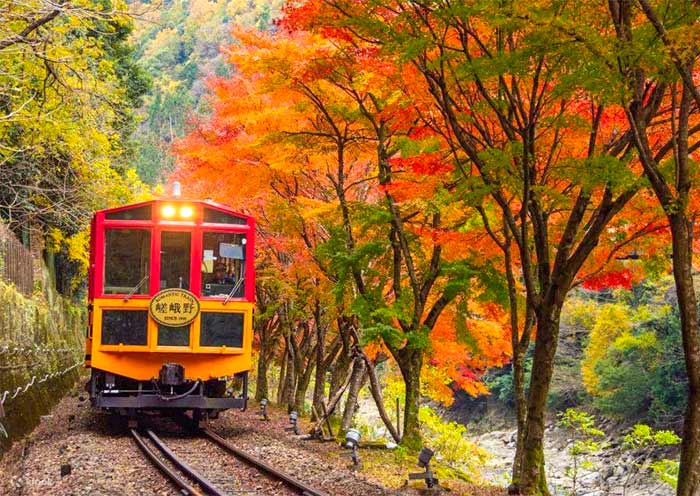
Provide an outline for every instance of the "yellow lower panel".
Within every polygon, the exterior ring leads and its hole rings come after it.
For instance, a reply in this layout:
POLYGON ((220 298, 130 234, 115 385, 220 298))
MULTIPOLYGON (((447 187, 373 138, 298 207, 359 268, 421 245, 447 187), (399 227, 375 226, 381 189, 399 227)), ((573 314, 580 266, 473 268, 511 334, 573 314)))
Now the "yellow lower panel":
POLYGON ((231 301, 226 306, 219 301, 200 301, 202 311, 231 312, 244 314, 243 332, 243 344, 242 348, 218 347, 199 347, 200 316, 191 324, 189 346, 168 350, 157 346, 158 325, 149 317, 147 343, 143 346, 113 345, 106 346, 101 344, 102 311, 106 309, 114 310, 129 309, 147 310, 150 300, 140 299, 133 299, 126 302, 120 299, 96 299, 93 303, 93 331, 91 341, 91 367, 138 380, 148 380, 158 377, 160 369, 164 363, 178 363, 184 366, 186 378, 194 380, 199 379, 204 380, 232 375, 252 368, 251 354, 252 348, 252 319, 253 307, 252 303, 231 301))
POLYGON ((193 380, 205 380, 228 376, 251 369, 251 362, 250 355, 167 354, 163 353, 106 352, 93 353, 92 367, 101 370, 138 380, 149 380, 157 377, 161 368, 164 363, 178 363, 184 366, 186 378, 193 380))

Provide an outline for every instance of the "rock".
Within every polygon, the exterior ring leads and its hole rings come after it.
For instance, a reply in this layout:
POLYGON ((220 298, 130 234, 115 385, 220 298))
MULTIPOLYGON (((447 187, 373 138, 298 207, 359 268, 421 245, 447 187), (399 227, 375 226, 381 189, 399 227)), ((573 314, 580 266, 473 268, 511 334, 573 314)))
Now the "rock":
POLYGON ((608 467, 604 468, 601 474, 603 480, 607 480, 613 477, 615 473, 615 468, 612 466, 606 466, 608 467))
POLYGON ((591 472, 580 477, 579 481, 580 479, 581 484, 585 485, 590 486, 596 483, 600 478, 600 474, 597 472, 591 472))
POLYGON ((72 466, 69 464, 62 464, 60 467, 60 472, 61 478, 70 474, 72 470, 72 466))

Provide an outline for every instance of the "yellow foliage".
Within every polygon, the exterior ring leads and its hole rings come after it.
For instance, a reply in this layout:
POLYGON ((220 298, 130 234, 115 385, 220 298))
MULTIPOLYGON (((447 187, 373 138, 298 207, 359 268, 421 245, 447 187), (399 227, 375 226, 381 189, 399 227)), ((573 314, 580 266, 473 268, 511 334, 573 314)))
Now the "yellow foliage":
MULTIPOLYGON (((78 263, 80 268, 79 274, 83 275, 86 274, 89 267, 89 254, 90 240, 89 231, 85 229, 70 237, 65 240, 67 251, 67 255, 69 259, 78 263)), ((79 283, 79 277, 77 281, 72 281, 73 286, 79 283)))
POLYGON ((451 406, 454 401, 454 392, 450 386, 452 380, 447 374, 446 368, 436 367, 425 365, 421 372, 421 394, 422 394, 438 402, 447 407, 451 406))
POLYGON ((57 253, 60 251, 62 244, 64 240, 64 236, 60 229, 56 228, 51 228, 47 234, 46 239, 46 249, 51 253, 57 253))
POLYGON ((617 338, 632 330, 632 316, 629 307, 622 304, 606 304, 600 308, 590 336, 590 341, 584 352, 581 368, 583 383, 589 393, 594 394, 598 393, 598 377, 595 371, 595 364, 603 357, 610 346, 617 338))

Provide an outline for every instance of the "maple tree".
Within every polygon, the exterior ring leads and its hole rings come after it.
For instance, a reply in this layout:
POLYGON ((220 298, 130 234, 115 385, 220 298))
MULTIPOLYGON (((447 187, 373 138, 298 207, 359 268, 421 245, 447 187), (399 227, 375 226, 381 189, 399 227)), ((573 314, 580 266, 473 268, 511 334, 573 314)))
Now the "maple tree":
MULTIPOLYGON (((284 224, 285 242, 305 252, 305 259, 334 289, 333 300, 323 300, 337 310, 336 328, 344 350, 335 384, 362 381, 364 365, 349 360, 349 343, 359 329, 362 342, 378 342, 397 362, 405 384, 404 443, 414 446, 418 439, 418 401, 421 379, 429 381, 434 395, 448 402, 447 383, 480 394, 479 372, 512 356, 518 427, 517 449, 513 469, 513 489, 530 494, 549 494, 545 476, 543 445, 547 395, 554 367, 562 307, 570 288, 630 287, 650 264, 663 262, 669 228, 661 210, 653 207, 643 174, 650 168, 639 161, 639 140, 618 95, 606 94, 608 81, 590 76, 606 74, 605 61, 595 57, 582 61, 576 43, 588 43, 593 54, 603 44, 590 34, 602 29, 600 5, 561 7, 549 2, 526 2, 518 5, 477 2, 461 5, 377 0, 335 1, 290 4, 276 34, 237 31, 238 44, 227 49, 237 75, 212 83, 214 113, 179 145, 180 174, 207 187, 209 173, 235 178, 235 194, 249 202, 278 206, 270 224, 284 224), (534 339, 534 363, 529 388, 525 385, 524 358, 534 339), (583 35, 577 31, 581 18, 591 19, 583 35)), ((658 161, 673 151, 677 140, 667 119, 670 100, 665 88, 649 85, 637 103, 637 125, 653 129, 658 161)))
MULTIPOLYGON (((416 444, 418 433, 418 404, 423 357, 433 340, 433 356, 424 375, 445 402, 450 401, 444 382, 478 393, 484 391, 477 378, 487 365, 502 364, 507 358, 502 327, 474 325, 479 335, 490 336, 482 348, 478 342, 470 355, 465 347, 454 346, 456 312, 451 311, 441 317, 443 310, 469 293, 479 294, 479 284, 468 285, 469 281, 489 272, 488 261, 476 263, 477 251, 465 254, 462 247, 471 237, 451 226, 465 225, 464 209, 454 208, 451 201, 436 201, 436 192, 450 195, 440 174, 452 169, 447 154, 421 151, 422 144, 407 137, 405 108, 386 102, 394 96, 393 90, 383 94, 381 88, 388 88, 391 65, 371 66, 372 52, 340 52, 317 36, 298 32, 274 36, 242 31, 236 34, 242 45, 230 48, 230 57, 237 70, 235 78, 213 82, 215 114, 177 146, 182 163, 178 176, 194 184, 206 184, 203 175, 218 174, 236 176, 236 196, 268 203, 282 202, 287 210, 271 223, 286 226, 286 234, 304 244, 309 258, 324 277, 336 286, 337 328, 344 341, 354 331, 361 331, 363 343, 378 339, 397 360, 406 383, 403 442, 416 444), (450 345, 454 353, 444 353, 450 345)), ((376 399, 381 397, 369 371, 376 399)))
MULTIPOLYGON (((370 0, 365 2, 308 2, 288 8, 289 23, 324 33, 338 41, 384 48, 377 56, 407 61, 405 70, 423 75, 423 88, 412 86, 411 94, 430 94, 435 111, 420 115, 420 123, 440 134, 452 150, 462 181, 493 240, 503 253, 509 289, 519 425, 518 447, 513 470, 514 487, 530 494, 548 494, 542 449, 547 395, 553 370, 562 306, 569 289, 587 279, 592 283, 610 261, 619 266, 632 241, 661 228, 656 210, 646 208, 648 195, 631 202, 641 187, 638 165, 632 164, 631 136, 620 107, 598 98, 581 82, 584 68, 578 67, 575 52, 552 52, 552 25, 556 25, 558 9, 544 1, 533 11, 529 2, 517 5, 476 2, 457 6, 450 3, 391 2, 370 0), (537 330, 532 376, 525 406, 521 357, 527 348, 533 326, 537 330), (639 216, 634 221, 617 215, 626 207, 639 216), (521 281, 525 295, 524 309, 519 311, 518 292, 521 281), (519 278, 512 277, 514 268, 519 272, 519 278)), ((655 99, 646 105, 652 111, 655 99)), ((619 274, 628 273, 618 266, 619 274)))
POLYGON ((603 55, 607 73, 616 84, 617 98, 624 108, 640 163, 669 222, 672 242, 672 264, 680 315, 685 362, 688 379, 688 403, 685 418, 677 494, 684 496, 700 493, 700 323, 698 319, 697 296, 692 275, 693 271, 694 226, 698 213, 698 197, 693 183, 697 180, 700 143, 699 132, 700 91, 697 86, 700 57, 700 43, 697 37, 699 9, 696 3, 685 2, 677 4, 640 0, 609 2, 610 37, 615 39, 618 49, 603 55))

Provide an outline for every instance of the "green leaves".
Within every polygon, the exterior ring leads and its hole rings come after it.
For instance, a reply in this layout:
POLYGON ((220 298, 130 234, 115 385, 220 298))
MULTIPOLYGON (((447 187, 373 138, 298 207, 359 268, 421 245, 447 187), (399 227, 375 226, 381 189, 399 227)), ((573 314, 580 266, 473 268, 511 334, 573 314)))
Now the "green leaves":
POLYGON ((666 430, 661 430, 655 431, 649 426, 645 424, 636 424, 633 428, 631 432, 624 436, 623 440, 625 449, 634 449, 651 446, 669 446, 679 444, 681 440, 674 432, 666 430))

